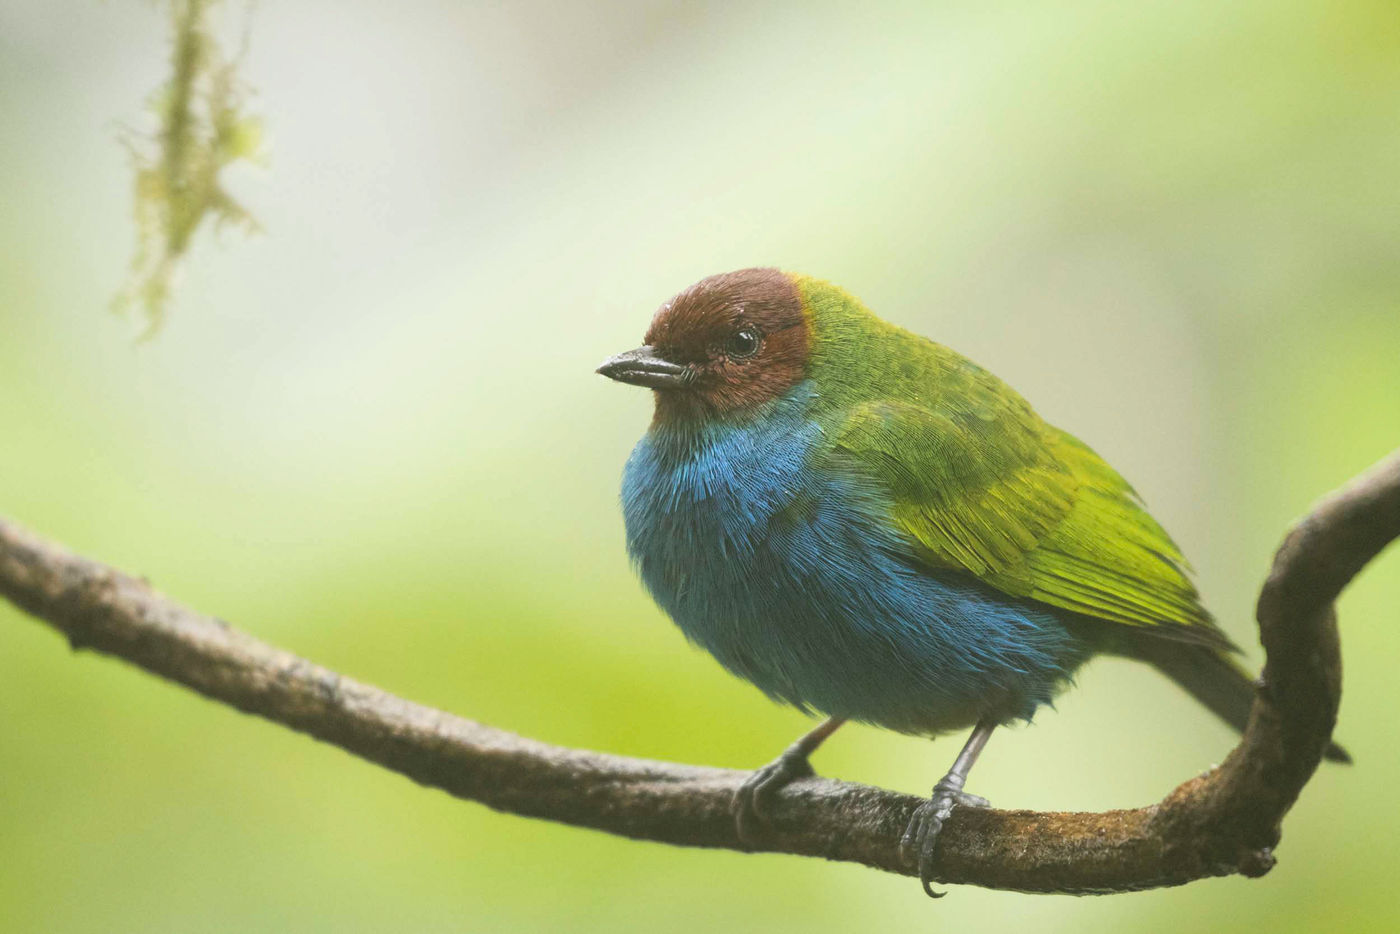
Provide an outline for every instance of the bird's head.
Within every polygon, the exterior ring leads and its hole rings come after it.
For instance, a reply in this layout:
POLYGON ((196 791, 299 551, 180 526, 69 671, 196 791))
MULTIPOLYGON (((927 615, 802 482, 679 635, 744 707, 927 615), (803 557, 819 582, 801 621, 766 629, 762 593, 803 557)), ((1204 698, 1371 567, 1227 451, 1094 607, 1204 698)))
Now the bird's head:
POLYGON ((778 398, 804 379, 809 355, 810 334, 799 290, 791 275, 769 268, 752 268, 705 278, 665 303, 656 311, 642 346, 610 358, 598 368, 598 373, 618 381, 655 389, 657 421, 665 422, 714 418, 743 413, 778 398))

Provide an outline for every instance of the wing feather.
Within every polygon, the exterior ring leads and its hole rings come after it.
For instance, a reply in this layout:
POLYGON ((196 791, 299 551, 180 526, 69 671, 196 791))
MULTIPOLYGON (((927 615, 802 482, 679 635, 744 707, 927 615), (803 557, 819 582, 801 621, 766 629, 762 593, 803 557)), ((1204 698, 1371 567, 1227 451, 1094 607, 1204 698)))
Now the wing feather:
POLYGON ((920 559, 930 566, 968 573, 1002 592, 1119 624, 1154 628, 1162 635, 1223 649, 1233 647, 1202 606, 1184 557, 1125 480, 1083 443, 1043 422, 1015 392, 982 386, 973 405, 959 406, 959 399, 944 397, 934 405, 883 401, 859 404, 846 411, 833 440, 836 455, 851 459, 883 485, 893 501, 893 519, 912 542, 920 559))

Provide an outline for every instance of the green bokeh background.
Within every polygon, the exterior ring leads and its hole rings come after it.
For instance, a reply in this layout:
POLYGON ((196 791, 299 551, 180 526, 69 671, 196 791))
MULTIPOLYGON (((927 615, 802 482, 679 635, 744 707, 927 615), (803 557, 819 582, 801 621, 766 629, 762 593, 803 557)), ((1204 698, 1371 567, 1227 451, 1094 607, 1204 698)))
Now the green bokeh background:
MULTIPOLYGON (((330 666, 421 701, 548 741, 681 761, 749 768, 770 758, 805 725, 689 647, 644 595, 625 562, 615 494, 622 460, 648 419, 649 399, 591 374, 600 358, 635 344, 656 304, 705 273, 771 263, 842 282, 886 317, 954 346, 997 372, 1125 472, 1196 564, 1205 598, 1257 663, 1251 604, 1274 547, 1291 518, 1400 442, 1400 13, 1393 2, 1145 2, 822 4, 279 2, 254 7, 246 72, 269 127, 271 164, 231 178, 267 234, 201 239, 165 331, 148 344, 104 310, 130 255, 130 168, 114 138, 166 73, 163 17, 146 3, 5 0, 0 28, 0 514, 151 580, 166 593, 330 666)), ((672 849, 506 816, 426 790, 328 747, 199 699, 108 659, 72 654, 54 633, 0 606, 0 932, 688 930, 1393 931, 1400 925, 1395 666, 1400 659, 1400 555, 1388 554, 1341 601, 1347 685, 1339 732, 1358 765, 1321 770, 1290 817, 1273 874, 1116 898, 1031 897, 963 888, 933 905, 910 880, 816 860, 672 849)), ((973 789, 1006 806, 1097 809, 1146 803, 1225 754, 1231 735, 1159 677, 1124 662, 1097 662, 1037 725, 998 736, 974 776, 973 789)), ((821 772, 919 793, 944 769, 960 741, 927 742, 854 726, 818 755, 821 772)))

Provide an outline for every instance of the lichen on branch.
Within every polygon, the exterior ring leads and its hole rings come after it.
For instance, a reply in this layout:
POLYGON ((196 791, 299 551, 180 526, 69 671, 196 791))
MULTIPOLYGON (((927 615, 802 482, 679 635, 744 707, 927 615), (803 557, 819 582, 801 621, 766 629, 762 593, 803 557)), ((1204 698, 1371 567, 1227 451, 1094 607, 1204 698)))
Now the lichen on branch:
POLYGON ((231 56, 224 52, 210 26, 211 14, 221 0, 160 0, 159 5, 167 11, 172 32, 171 77, 149 98, 148 110, 158 123, 154 132, 125 131, 121 138, 134 163, 134 214, 137 242, 126 283, 114 298, 113 308, 122 314, 138 308, 146 320, 145 337, 155 333, 164 321, 176 275, 196 233, 208 221, 216 228, 230 224, 251 233, 259 228, 253 216, 225 189, 224 170, 238 162, 260 162, 263 157, 262 122, 247 112, 248 89, 237 73, 244 49, 231 56))

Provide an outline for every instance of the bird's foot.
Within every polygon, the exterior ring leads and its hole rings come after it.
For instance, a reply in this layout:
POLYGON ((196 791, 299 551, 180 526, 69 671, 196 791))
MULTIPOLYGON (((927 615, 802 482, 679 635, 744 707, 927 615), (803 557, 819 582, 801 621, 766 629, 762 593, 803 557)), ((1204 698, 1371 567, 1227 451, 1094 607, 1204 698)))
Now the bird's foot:
POLYGON ((900 853, 906 863, 917 861, 918 874, 924 890, 930 897, 939 898, 945 894, 931 889, 934 850, 939 834, 956 806, 983 808, 991 806, 987 799, 962 791, 961 782, 953 783, 946 778, 934 786, 931 798, 916 809, 901 840, 900 853))
POLYGON ((754 771, 735 794, 731 807, 739 839, 746 844, 754 843, 760 827, 769 824, 768 806, 774 794, 794 780, 815 776, 815 772, 805 755, 788 750, 772 762, 754 771))

